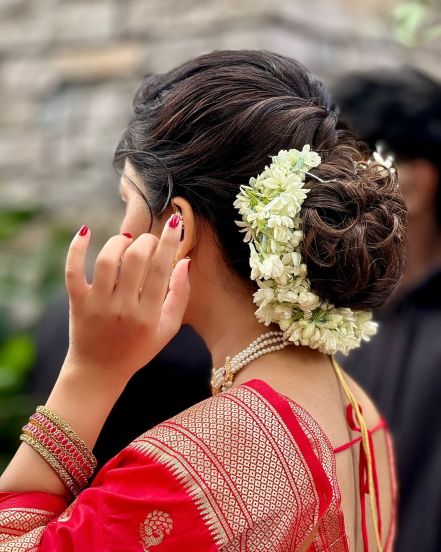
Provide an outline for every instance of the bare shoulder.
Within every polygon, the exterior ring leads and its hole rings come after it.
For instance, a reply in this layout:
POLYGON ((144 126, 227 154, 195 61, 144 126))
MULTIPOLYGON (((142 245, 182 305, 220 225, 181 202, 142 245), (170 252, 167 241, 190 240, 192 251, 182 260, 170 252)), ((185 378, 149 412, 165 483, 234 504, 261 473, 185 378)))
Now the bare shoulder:
POLYGON ((378 409, 371 397, 368 394, 354 379, 345 372, 345 377, 352 392, 357 401, 362 408, 363 414, 368 428, 376 425, 381 419, 381 414, 378 409))

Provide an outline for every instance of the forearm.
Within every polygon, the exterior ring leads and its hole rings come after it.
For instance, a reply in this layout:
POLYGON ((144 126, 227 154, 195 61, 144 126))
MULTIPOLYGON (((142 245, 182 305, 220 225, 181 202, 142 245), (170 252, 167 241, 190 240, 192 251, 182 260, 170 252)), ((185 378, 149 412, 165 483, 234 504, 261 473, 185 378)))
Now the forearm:
MULTIPOLYGON (((97 368, 76 367, 73 360, 67 358, 52 392, 46 404, 50 408, 68 423, 87 445, 92 450, 101 430, 113 406, 124 388, 124 382, 119 379, 108 377, 104 378, 97 368)), ((40 455, 24 442, 19 448, 0 479, 0 491, 40 491, 58 494, 67 495, 68 491, 58 476, 40 455)))

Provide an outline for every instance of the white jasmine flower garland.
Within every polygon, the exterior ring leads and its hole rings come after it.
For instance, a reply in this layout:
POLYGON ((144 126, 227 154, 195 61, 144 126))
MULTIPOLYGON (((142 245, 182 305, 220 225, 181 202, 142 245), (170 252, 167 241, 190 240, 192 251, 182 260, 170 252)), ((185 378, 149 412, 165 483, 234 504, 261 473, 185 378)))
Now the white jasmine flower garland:
POLYGON ((366 311, 355 311, 349 308, 336 307, 314 293, 307 275, 307 268, 300 252, 300 244, 303 239, 301 213, 301 206, 310 190, 303 188, 307 176, 321 180, 308 172, 321 163, 321 157, 306 144, 301 151, 294 149, 280 151, 277 156, 272 156, 272 163, 256 178, 251 178, 248 185, 241 186, 234 205, 242 216, 242 221, 235 221, 245 234, 244 241, 249 243, 250 255, 251 279, 256 281, 259 288, 254 294, 254 302, 258 307, 255 313, 258 320, 266 325, 276 322, 284 333, 284 337, 295 344, 307 346, 330 355, 340 351, 346 354, 376 332, 377 324, 373 322, 371 313, 366 311))

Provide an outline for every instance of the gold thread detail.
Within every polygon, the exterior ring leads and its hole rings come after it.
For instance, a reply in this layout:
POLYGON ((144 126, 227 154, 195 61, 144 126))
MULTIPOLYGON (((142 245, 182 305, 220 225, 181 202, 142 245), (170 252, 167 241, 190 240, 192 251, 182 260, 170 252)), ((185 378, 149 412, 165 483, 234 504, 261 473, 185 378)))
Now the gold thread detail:
POLYGON ((173 523, 171 516, 167 513, 159 510, 155 510, 148 513, 144 521, 140 525, 140 533, 144 550, 144 552, 149 552, 151 547, 157 546, 162 543, 165 537, 171 534, 173 523))
MULTIPOLYGON (((47 428, 38 421, 31 417, 28 423, 36 427, 37 428, 50 438, 56 443, 59 448, 61 448, 66 455, 71 456, 70 452, 66 449, 64 444, 55 435, 47 430, 47 428)), ((84 470, 83 466, 79 463, 78 463, 74 457, 75 465, 78 470, 87 481, 90 476, 84 470)), ((72 441, 72 444, 78 452, 78 454, 82 454, 81 453, 72 441)))
POLYGON ((20 436, 20 440, 26 443, 34 449, 51 467, 57 474, 60 479, 71 493, 76 497, 79 493, 81 491, 73 479, 60 463, 46 448, 29 433, 25 430, 20 436))
POLYGON ((372 460, 367 427, 358 403, 353 394, 348 384, 341 368, 333 356, 330 357, 337 376, 348 399, 354 410, 360 429, 363 449, 366 456, 366 460, 368 476, 370 512, 373 524, 377 551, 379 552, 383 552, 383 549, 379 532, 379 519, 375 501, 376 495, 373 474, 372 460))
POLYGON ((39 548, 37 548, 41 541, 41 539, 46 527, 44 526, 39 526, 17 537, 15 537, 7 541, 0 544, 0 552, 37 552, 39 548))
POLYGON ((309 469, 294 438, 277 410, 268 407, 268 403, 260 394, 245 386, 239 386, 200 403, 154 428, 128 446, 146 455, 150 461, 165 465, 184 488, 198 510, 216 545, 226 552, 259 549, 263 552, 279 549, 287 550, 302 543, 316 529, 318 520, 318 504, 317 491, 309 469))
POLYGON ((90 465, 95 468, 98 462, 92 452, 86 444, 73 429, 70 425, 57 414, 52 410, 45 406, 38 406, 36 411, 46 417, 51 421, 69 437, 83 454, 90 465))
POLYGON ((38 509, 21 507, 15 508, 7 508, 0 511, 0 537, 1 541, 19 536, 34 529, 39 526, 48 524, 53 519, 55 515, 53 512, 38 509))

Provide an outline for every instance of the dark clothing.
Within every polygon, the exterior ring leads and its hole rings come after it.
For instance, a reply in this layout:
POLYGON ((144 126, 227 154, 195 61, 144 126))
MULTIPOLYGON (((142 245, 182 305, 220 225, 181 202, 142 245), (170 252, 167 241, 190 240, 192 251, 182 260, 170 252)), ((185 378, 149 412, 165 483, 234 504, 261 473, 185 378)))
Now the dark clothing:
MULTIPOLYGON (((136 437, 152 427, 204 399, 210 396, 211 357, 202 339, 188 326, 183 326, 179 333, 152 361, 133 376, 112 410, 102 430, 94 450, 100 465, 104 463, 119 452, 136 437)), ((54 384, 67 353, 69 328, 67 294, 51 304, 40 324, 37 339, 37 360, 30 384, 40 403, 45 401, 54 384)))
POLYGON ((399 505, 397 552, 439 552, 441 548, 441 434, 439 426, 441 418, 441 272, 434 273, 415 289, 389 306, 375 317, 380 323, 379 332, 372 340, 351 353, 349 357, 339 359, 344 367, 371 395, 389 424, 395 439, 400 490, 399 505))

